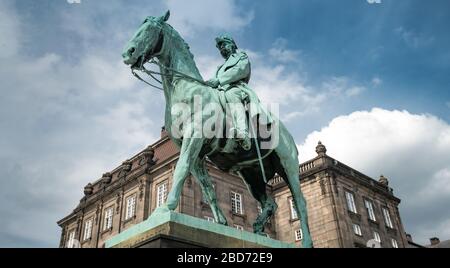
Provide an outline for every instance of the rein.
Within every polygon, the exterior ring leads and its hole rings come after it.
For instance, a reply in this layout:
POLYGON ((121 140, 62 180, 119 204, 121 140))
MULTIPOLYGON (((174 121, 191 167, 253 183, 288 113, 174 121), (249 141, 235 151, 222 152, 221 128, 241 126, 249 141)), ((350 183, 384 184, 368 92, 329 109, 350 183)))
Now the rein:
POLYGON ((205 86, 209 86, 207 83, 201 80, 183 73, 172 68, 166 66, 159 62, 157 62, 153 59, 148 62, 150 63, 158 66, 162 69, 164 69, 172 73, 168 74, 163 74, 163 73, 150 70, 147 70, 143 65, 143 64, 138 68, 132 68, 131 71, 134 76, 138 79, 154 88, 161 90, 165 90, 164 89, 158 86, 156 86, 146 81, 138 75, 135 71, 136 70, 142 71, 143 72, 150 76, 151 78, 157 82, 162 85, 162 82, 153 75, 158 75, 167 77, 184 78, 194 81, 201 84, 205 86))

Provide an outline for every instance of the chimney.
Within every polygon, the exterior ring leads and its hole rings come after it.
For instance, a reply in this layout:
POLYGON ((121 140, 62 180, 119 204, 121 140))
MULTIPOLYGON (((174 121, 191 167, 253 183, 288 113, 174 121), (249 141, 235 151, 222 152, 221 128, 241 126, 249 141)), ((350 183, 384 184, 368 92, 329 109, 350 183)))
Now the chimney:
POLYGON ((432 246, 434 246, 440 244, 440 239, 436 237, 432 237, 434 238, 430 238, 431 247, 432 246))
POLYGON ((167 133, 166 129, 164 125, 161 129, 161 139, 162 139, 168 136, 168 131, 167 133))

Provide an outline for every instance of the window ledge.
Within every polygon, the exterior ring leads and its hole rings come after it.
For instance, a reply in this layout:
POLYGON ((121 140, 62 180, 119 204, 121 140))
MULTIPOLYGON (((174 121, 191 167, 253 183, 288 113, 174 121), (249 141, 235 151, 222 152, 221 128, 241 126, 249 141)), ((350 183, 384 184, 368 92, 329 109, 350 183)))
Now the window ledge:
POLYGON ((362 243, 358 242, 354 242, 355 249, 356 248, 367 248, 367 246, 362 243))
POLYGON ((242 214, 237 213, 233 212, 231 212, 232 217, 239 217, 245 220, 246 220, 246 215, 242 213, 242 214))
POLYGON ((357 220, 357 221, 361 221, 361 215, 357 213, 353 212, 349 210, 348 209, 348 213, 351 218, 357 220))
POLYGON ((111 233, 113 228, 111 227, 107 229, 106 229, 101 232, 101 235, 103 235, 107 233, 111 233))
POLYGON ((397 235, 397 230, 390 227, 386 226, 386 229, 388 233, 395 235, 397 235))
POLYGON ((127 219, 123 220, 124 225, 125 224, 132 221, 136 218, 136 215, 133 215, 133 216, 127 219))
POLYGON ((369 218, 368 219, 369 224, 371 224, 371 225, 379 227, 379 222, 372 220, 369 218))
POLYGON ((85 239, 81 242, 83 243, 86 243, 91 241, 92 239, 92 237, 85 239))

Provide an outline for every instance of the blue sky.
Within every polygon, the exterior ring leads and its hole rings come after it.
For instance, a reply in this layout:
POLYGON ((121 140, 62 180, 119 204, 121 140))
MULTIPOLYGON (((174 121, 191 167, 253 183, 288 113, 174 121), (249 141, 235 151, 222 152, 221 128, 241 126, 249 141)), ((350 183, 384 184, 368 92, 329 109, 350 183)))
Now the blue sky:
POLYGON ((416 0, 394 1, 383 0, 378 4, 370 4, 367 0, 327 1, 241 1, 113 0, 81 0, 81 4, 69 4, 67 0, 14 1, 2 0, 0 4, 0 86, 2 97, 0 101, 0 165, 5 172, 0 181, 0 223, 0 246, 28 246, 51 247, 58 245, 59 230, 55 222, 71 211, 82 196, 82 187, 156 140, 163 122, 164 99, 161 94, 136 81, 121 60, 121 50, 143 19, 149 15, 161 15, 169 8, 172 14, 169 21, 181 34, 189 44, 204 78, 209 78, 222 60, 214 44, 214 38, 224 31, 234 36, 240 48, 249 54, 252 65, 252 85, 264 103, 280 103, 281 117, 293 134, 300 150, 300 157, 303 161, 315 156, 314 148, 320 138, 327 147, 330 155, 374 178, 382 174, 388 177, 395 192, 402 200, 400 211, 406 229, 422 244, 430 237, 450 238, 450 152, 450 33, 450 3, 445 0, 423 1, 416 0))

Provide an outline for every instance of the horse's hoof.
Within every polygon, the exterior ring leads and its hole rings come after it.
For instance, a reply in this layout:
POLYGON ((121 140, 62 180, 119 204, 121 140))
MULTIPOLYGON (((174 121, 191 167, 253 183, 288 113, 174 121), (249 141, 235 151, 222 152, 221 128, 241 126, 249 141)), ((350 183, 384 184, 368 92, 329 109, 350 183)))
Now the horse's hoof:
POLYGON ((228 224, 227 220, 220 220, 216 223, 221 224, 227 226, 228 226, 228 224))
POLYGON ((269 237, 268 236, 265 232, 259 231, 258 232, 254 232, 255 234, 260 235, 265 237, 269 237))
POLYGON ((163 205, 155 209, 155 211, 151 214, 156 213, 161 214, 165 213, 169 213, 171 211, 167 205, 163 205))

